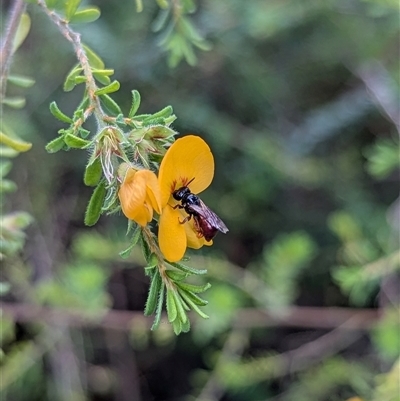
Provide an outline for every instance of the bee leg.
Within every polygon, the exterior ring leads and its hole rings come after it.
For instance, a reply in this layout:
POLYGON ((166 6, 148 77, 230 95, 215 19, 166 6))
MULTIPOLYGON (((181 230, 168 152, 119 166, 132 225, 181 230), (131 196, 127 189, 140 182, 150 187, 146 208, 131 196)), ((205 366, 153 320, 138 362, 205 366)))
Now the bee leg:
POLYGON ((185 222, 190 221, 190 220, 192 216, 192 215, 189 214, 185 219, 181 221, 178 219, 178 220, 180 224, 184 224, 185 222))
POLYGON ((202 238, 204 235, 198 222, 197 219, 194 219, 194 224, 196 232, 197 239, 198 238, 202 238))
POLYGON ((182 209, 185 207, 183 206, 178 204, 174 206, 170 206, 174 209, 178 209, 176 208, 182 209))

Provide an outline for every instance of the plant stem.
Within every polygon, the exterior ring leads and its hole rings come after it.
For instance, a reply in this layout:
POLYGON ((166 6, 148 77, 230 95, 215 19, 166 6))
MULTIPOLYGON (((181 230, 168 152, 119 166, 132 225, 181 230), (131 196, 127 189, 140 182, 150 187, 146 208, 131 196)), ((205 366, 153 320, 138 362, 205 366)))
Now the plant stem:
POLYGON ((166 268, 163 255, 162 254, 151 230, 147 226, 142 228, 142 231, 144 238, 149 246, 151 252, 155 254, 157 258, 158 262, 158 268, 162 279, 165 285, 170 289, 174 287, 169 277, 165 274, 166 268))
POLYGON ((105 116, 106 116, 101 106, 99 97, 94 93, 98 88, 95 81, 89 61, 81 41, 81 35, 71 29, 67 21, 62 18, 52 10, 48 9, 44 0, 37 0, 39 5, 58 28, 65 38, 72 43, 78 60, 83 69, 83 73, 86 78, 86 87, 90 102, 93 109, 93 112, 99 125, 99 132, 105 127, 104 120, 105 116))
POLYGON ((7 26, 5 36, 2 42, 0 54, 0 115, 2 115, 2 104, 5 97, 8 73, 11 64, 13 52, 13 46, 14 38, 18 29, 19 23, 22 15, 26 7, 26 3, 22 0, 15 0, 12 5, 12 8, 7 22, 7 26))

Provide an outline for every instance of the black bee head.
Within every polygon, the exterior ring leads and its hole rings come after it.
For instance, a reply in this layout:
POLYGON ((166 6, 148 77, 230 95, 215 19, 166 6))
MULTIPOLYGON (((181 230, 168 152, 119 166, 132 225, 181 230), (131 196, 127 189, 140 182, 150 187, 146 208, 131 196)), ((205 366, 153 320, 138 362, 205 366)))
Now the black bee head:
POLYGON ((190 194, 190 190, 188 187, 184 186, 174 191, 172 194, 175 200, 181 201, 185 195, 186 195, 190 194))

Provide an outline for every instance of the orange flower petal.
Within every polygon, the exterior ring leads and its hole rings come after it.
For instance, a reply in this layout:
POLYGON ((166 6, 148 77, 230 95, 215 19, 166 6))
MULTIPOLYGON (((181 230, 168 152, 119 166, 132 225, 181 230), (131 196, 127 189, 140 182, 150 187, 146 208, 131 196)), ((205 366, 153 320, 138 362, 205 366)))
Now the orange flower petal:
POLYGON ((186 250, 187 242, 184 224, 180 224, 180 214, 178 209, 174 209, 168 205, 163 210, 159 222, 159 229, 158 236, 160 249, 166 259, 171 262, 176 262, 182 259, 186 250))
POLYGON ((161 200, 161 196, 157 178, 155 174, 149 170, 136 170, 132 168, 128 168, 125 173, 125 176, 123 182, 120 187, 118 194, 120 201, 122 210, 125 216, 132 220, 136 221, 139 225, 144 226, 153 219, 153 207, 158 213, 162 210, 160 206, 161 200))
POLYGON ((152 171, 148 170, 138 170, 137 174, 144 177, 146 182, 146 191, 149 202, 152 208, 159 214, 161 214, 161 193, 157 177, 152 171))
POLYGON ((120 187, 118 194, 120 201, 122 210, 126 217, 133 220, 133 216, 135 216, 137 212, 138 208, 142 207, 144 203, 146 195, 146 184, 143 177, 137 176, 136 171, 132 169, 128 169, 126 173, 124 180, 120 187))
POLYGON ((174 190, 186 185, 191 179, 195 179, 188 185, 191 191, 196 194, 206 189, 210 184, 213 178, 214 172, 214 160, 209 146, 198 136, 189 135, 175 141, 167 151, 161 163, 159 173, 159 180, 161 192, 161 200, 162 206, 166 205, 171 194, 174 190))
POLYGON ((137 208, 130 218, 135 221, 140 225, 143 227, 147 225, 147 223, 151 221, 153 216, 153 209, 146 204, 141 205, 143 206, 137 208))

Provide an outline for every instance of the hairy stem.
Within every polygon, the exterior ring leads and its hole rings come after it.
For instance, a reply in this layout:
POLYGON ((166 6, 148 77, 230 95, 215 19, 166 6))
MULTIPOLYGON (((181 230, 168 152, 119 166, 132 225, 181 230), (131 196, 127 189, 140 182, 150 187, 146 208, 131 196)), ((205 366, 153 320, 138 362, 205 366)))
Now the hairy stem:
POLYGON ((9 70, 11 64, 13 52, 13 44, 15 36, 16 35, 21 17, 26 7, 26 3, 22 0, 14 0, 7 23, 6 33, 1 45, 0 58, 0 116, 2 113, 2 104, 5 96, 6 90, 7 79, 9 70))
POLYGON ((62 34, 73 46, 78 60, 83 69, 83 73, 86 78, 86 87, 92 109, 100 128, 105 127, 104 120, 105 114, 102 109, 99 98, 95 93, 98 88, 95 81, 89 61, 81 41, 81 35, 73 30, 72 30, 67 21, 62 18, 55 12, 47 8, 44 0, 38 0, 38 3, 51 20, 58 28, 62 34))
POLYGON ((172 286, 171 281, 167 275, 165 274, 166 268, 163 255, 162 254, 157 243, 153 234, 147 226, 142 228, 142 230, 143 236, 149 246, 151 252, 156 255, 158 262, 158 268, 162 279, 167 288, 171 288, 172 286))

